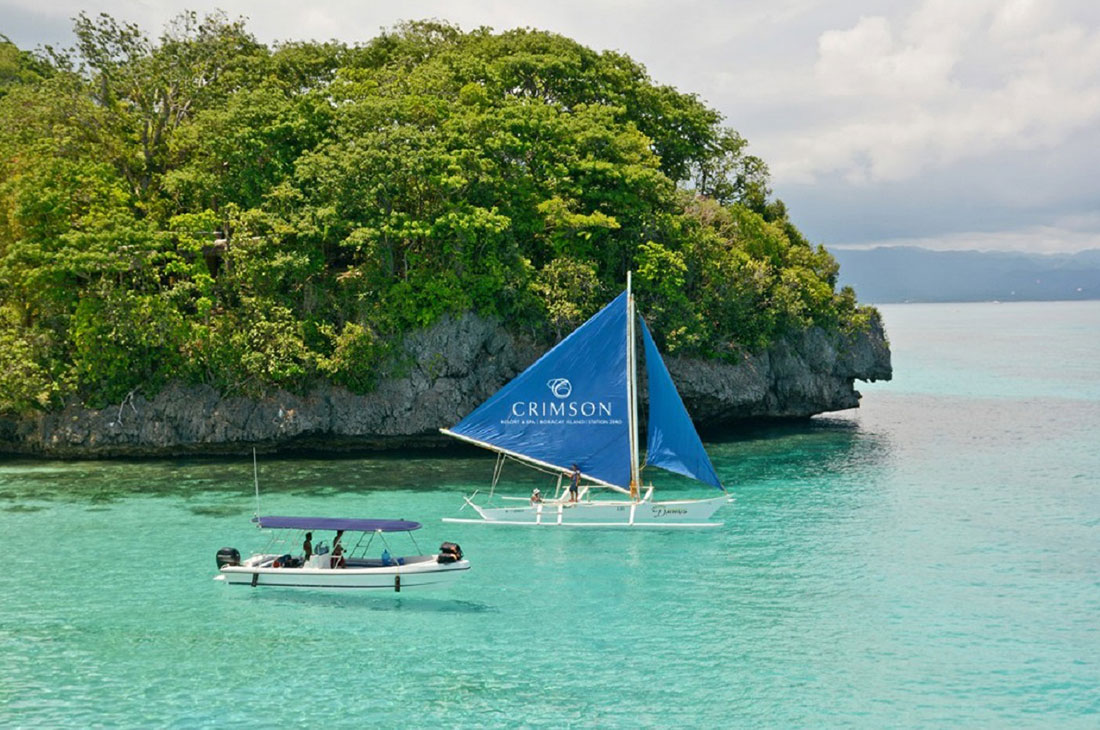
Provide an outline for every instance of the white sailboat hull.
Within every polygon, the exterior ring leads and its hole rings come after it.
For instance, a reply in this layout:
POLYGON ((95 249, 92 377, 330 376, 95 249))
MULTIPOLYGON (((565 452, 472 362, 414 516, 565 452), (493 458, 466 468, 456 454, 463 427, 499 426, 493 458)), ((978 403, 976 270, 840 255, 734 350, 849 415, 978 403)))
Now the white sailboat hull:
POLYGON ((274 555, 259 555, 248 559, 242 565, 223 565, 215 579, 234 585, 319 589, 350 589, 380 592, 403 592, 407 590, 426 590, 446 587, 471 567, 466 559, 450 563, 437 563, 435 555, 407 557, 405 565, 332 568, 300 567, 273 567, 274 555))
POLYGON ((616 501, 548 502, 530 505, 499 507, 484 507, 468 502, 481 518, 443 518, 444 522, 455 523, 547 527, 651 528, 689 528, 694 529, 719 527, 724 523, 707 521, 721 506, 732 501, 728 496, 697 500, 658 501, 616 501))

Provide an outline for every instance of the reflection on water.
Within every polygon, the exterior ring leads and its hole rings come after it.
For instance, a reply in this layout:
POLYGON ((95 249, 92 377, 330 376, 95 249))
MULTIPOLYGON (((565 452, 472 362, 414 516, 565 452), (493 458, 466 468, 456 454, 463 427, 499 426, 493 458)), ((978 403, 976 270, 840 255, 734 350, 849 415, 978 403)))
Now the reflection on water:
MULTIPOLYGON (((70 501, 99 506, 130 497, 185 497, 194 515, 213 517, 231 516, 253 511, 247 500, 254 493, 252 459, 219 456, 125 461, 111 460, 44 463, 20 458, 0 459, 0 504, 70 501)), ((755 422, 703 433, 707 449, 724 484, 734 490, 762 480, 800 479, 878 467, 891 459, 890 438, 884 433, 869 429, 848 415, 784 421, 755 422)), ((464 492, 489 489, 495 461, 493 453, 457 444, 452 448, 360 453, 264 455, 257 462, 262 495, 290 495, 319 498, 350 494, 436 490, 464 492)), ((510 461, 505 464, 500 482, 505 492, 525 495, 536 485, 552 493, 559 477, 510 461)), ((656 469, 643 473, 644 482, 656 484, 661 495, 690 496, 706 489, 686 478, 656 469)))
POLYGON ((3 511, 15 513, 26 512, 34 512, 46 509, 45 506, 21 504, 17 503, 3 507, 3 511))
POLYGON ((241 507, 234 505, 190 505, 187 509, 193 514, 200 516, 217 517, 224 517, 237 515, 241 513, 241 507))
POLYGON ((759 482, 792 481, 797 482, 836 475, 872 472, 890 461, 894 451, 889 434, 862 425, 851 417, 834 416, 786 421, 767 421, 706 433, 707 448, 726 486, 737 489, 759 482))
MULTIPOLYGON (((22 459, 0 459, 0 501, 69 501, 105 503, 133 496, 177 496, 252 495, 254 489, 252 460, 247 458, 237 459, 192 457, 184 459, 116 460, 55 462, 47 468, 36 468, 38 463, 22 459)), ((351 456, 346 454, 272 455, 261 457, 258 463, 260 489, 265 494, 284 493, 320 497, 377 490, 392 491, 435 489, 449 483, 477 483, 491 475, 492 456, 482 451, 461 447, 453 449, 399 451, 351 456)), ((202 505, 197 514, 219 514, 217 505, 202 505)))
MULTIPOLYGON (((75 502, 94 508, 132 497, 183 498, 191 515, 216 518, 248 514, 254 511, 254 485, 251 459, 197 458, 163 460, 58 462, 45 468, 23 459, 0 460, 0 505, 0 509, 40 509, 40 503, 75 502)), ((829 417, 749 424, 704 434, 708 451, 723 482, 734 494, 754 483, 809 479, 878 468, 891 459, 890 437, 864 427, 851 418, 829 417)), ((436 491, 463 493, 488 489, 494 465, 493 454, 461 446, 451 449, 400 451, 359 455, 266 455, 258 461, 260 489, 266 503, 279 495, 320 499, 342 495, 436 491)), ((526 495, 535 484, 552 493, 559 478, 509 461, 501 473, 502 492, 526 495)), ((701 496, 706 490, 692 480, 660 470, 646 470, 643 481, 658 485, 661 496, 701 496)))
POLYGON ((440 598, 424 594, 396 597, 390 594, 350 593, 346 590, 331 590, 317 589, 308 591, 271 587, 255 589, 245 586, 223 586, 231 599, 252 601, 292 607, 296 605, 306 607, 339 609, 341 621, 354 620, 354 612, 468 613, 474 614, 497 611, 494 607, 481 602, 449 598, 445 591, 440 598))

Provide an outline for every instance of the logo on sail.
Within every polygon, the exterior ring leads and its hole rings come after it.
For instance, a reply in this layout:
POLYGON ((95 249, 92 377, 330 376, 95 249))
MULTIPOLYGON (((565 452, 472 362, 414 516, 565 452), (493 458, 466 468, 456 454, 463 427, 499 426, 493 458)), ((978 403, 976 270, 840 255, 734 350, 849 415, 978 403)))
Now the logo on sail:
POLYGON ((507 419, 502 423, 537 423, 543 425, 617 425, 622 423, 621 419, 615 418, 613 414, 612 401, 585 400, 581 401, 569 399, 573 392, 573 385, 569 379, 559 377, 548 380, 546 386, 556 400, 544 400, 512 401, 507 419))
POLYGON ((547 381, 547 386, 556 398, 562 399, 567 398, 572 392, 572 384, 568 379, 562 378, 555 378, 547 381))

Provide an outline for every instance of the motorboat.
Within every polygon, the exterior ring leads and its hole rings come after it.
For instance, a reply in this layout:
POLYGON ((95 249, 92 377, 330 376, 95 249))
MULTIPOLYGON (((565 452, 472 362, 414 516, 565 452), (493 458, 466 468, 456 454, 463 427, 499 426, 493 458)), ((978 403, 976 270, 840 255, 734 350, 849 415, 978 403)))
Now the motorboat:
POLYGON ((471 568, 457 543, 444 542, 437 554, 423 554, 412 533, 422 527, 420 523, 406 520, 271 516, 257 516, 253 520, 259 528, 271 531, 271 537, 264 550, 242 560, 237 548, 225 547, 217 552, 218 575, 214 579, 233 585, 319 589, 344 589, 397 592, 445 587, 471 568), (414 552, 405 555, 393 549, 387 536, 405 532, 414 547, 414 552), (315 545, 312 539, 314 535, 325 535, 333 533, 331 542, 319 538, 315 545))
POLYGON ((477 518, 445 517, 444 522, 543 527, 655 528, 715 528, 723 523, 708 520, 720 507, 732 501, 716 473, 643 318, 637 315, 628 272, 626 290, 450 429, 441 429, 442 433, 497 453, 497 462, 488 496, 477 501, 477 492, 464 499, 477 518), (531 496, 502 496, 493 500, 505 461, 513 460, 557 478, 554 496, 544 499, 537 488, 531 496), (654 485, 643 486, 642 471, 647 465, 680 474, 719 490, 720 495, 694 499, 654 500, 654 485), (641 326, 648 390, 647 442, 644 463, 640 459, 635 331, 641 326), (593 490, 605 490, 609 498, 593 498, 593 490), (563 489, 563 477, 569 478, 569 490, 563 489))

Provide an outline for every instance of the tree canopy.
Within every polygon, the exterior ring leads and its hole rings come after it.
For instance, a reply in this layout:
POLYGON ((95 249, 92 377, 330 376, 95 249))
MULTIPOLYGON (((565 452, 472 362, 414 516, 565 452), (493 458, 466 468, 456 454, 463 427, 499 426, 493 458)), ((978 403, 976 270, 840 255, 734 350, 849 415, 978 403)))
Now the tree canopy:
POLYGON ((139 388, 149 394, 173 379, 249 393, 272 387, 302 388, 321 378, 360 392, 371 388, 403 334, 449 315, 473 310, 547 342, 566 334, 622 288, 627 270, 634 270, 639 302, 663 348, 676 353, 729 359, 766 346, 785 332, 810 326, 852 330, 866 327, 874 310, 858 307, 852 290, 835 291, 837 266, 826 250, 808 244, 769 189, 767 165, 746 152, 746 142, 696 96, 654 83, 641 65, 619 52, 595 52, 559 35, 532 30, 466 32, 441 22, 409 22, 358 45, 295 42, 264 46, 249 33, 243 21, 185 12, 152 41, 139 27, 102 15, 75 19, 76 48, 29 53, 0 38, 0 412, 52 407, 73 394, 94 406, 118 401, 139 388))

